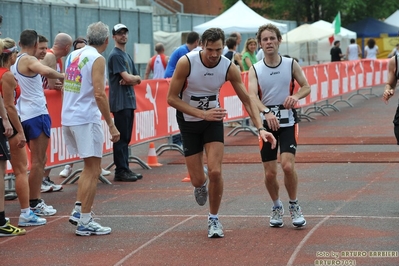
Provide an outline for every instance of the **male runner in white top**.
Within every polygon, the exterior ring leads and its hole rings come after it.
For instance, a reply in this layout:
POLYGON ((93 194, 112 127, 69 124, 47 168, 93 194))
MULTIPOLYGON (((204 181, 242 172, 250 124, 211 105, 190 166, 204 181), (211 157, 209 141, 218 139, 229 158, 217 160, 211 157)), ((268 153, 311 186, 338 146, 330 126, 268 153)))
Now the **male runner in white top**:
POLYGON ((263 128, 255 101, 250 98, 242 81, 240 73, 237 67, 233 65, 231 61, 222 55, 224 40, 224 32, 218 28, 211 28, 202 33, 202 40, 203 50, 191 52, 180 58, 170 84, 167 100, 169 105, 177 109, 176 115, 183 141, 185 160, 194 190, 195 199, 199 205, 206 205, 208 191, 206 186, 208 181, 205 175, 203 165, 203 149, 205 148, 207 157, 209 182, 209 199, 210 211, 208 219, 208 238, 224 237, 223 228, 218 218, 218 213, 223 192, 222 163, 224 151, 224 132, 223 119, 226 114, 226 109, 221 108, 219 101, 219 89, 225 82, 230 81, 234 89, 259 131, 260 137, 266 142, 270 142, 274 148, 275 140, 273 136, 263 128))
MULTIPOLYGON (((297 174, 295 170, 295 156, 297 145, 297 117, 295 107, 299 99, 306 97, 310 92, 310 87, 298 63, 294 59, 282 57, 277 53, 282 40, 281 34, 278 28, 272 24, 268 24, 260 27, 257 34, 258 42, 263 50, 265 55, 264 59, 254 64, 249 71, 249 93, 257 100, 259 111, 263 112, 265 118, 264 127, 274 135, 280 148, 280 162, 284 175, 284 180, 289 198, 289 208, 294 227, 300 227, 306 225, 306 221, 303 216, 297 198, 297 187, 298 183, 297 174), (301 88, 293 95, 295 79, 301 88)), ((277 179, 277 149, 264 142, 261 151, 261 156, 264 168, 265 176, 265 184, 270 196, 274 203, 270 220, 270 226, 275 227, 279 227, 283 226, 283 217, 284 209, 279 197, 279 185, 277 179)))

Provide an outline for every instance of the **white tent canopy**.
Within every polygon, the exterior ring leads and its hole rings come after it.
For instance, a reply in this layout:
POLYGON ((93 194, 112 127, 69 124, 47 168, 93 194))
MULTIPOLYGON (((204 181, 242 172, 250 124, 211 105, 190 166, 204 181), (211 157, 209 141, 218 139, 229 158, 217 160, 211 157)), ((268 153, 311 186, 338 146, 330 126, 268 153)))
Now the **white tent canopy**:
POLYGON ((310 42, 313 41, 317 41, 321 39, 326 38, 333 35, 335 33, 334 32, 333 28, 329 29, 321 28, 317 26, 314 26, 310 24, 304 24, 292 30, 287 33, 282 35, 282 42, 295 43, 297 44, 310 42))
MULTIPOLYGON (((278 51, 282 54, 286 54, 292 57, 299 59, 300 63, 307 61, 310 66, 311 62, 320 61, 318 58, 318 50, 317 45, 319 41, 323 39, 328 38, 334 35, 334 28, 322 28, 309 24, 304 24, 282 35, 282 42, 278 51)), ((329 48, 325 53, 329 54, 329 48)))
POLYGON ((157 31, 153 33, 154 42, 154 46, 157 43, 162 43, 164 46, 166 55, 171 55, 174 50, 178 47, 186 42, 188 32, 171 32, 157 31))
MULTIPOLYGON (((356 39, 357 37, 357 33, 349 30, 341 26, 340 33, 336 35, 339 36, 350 39, 352 38, 356 39)), ((312 23, 312 25, 322 28, 329 29, 329 28, 334 29, 334 27, 332 23, 323 20, 319 20, 319 21, 312 23)))
MULTIPOLYGON (((348 47, 352 38, 356 40, 357 36, 357 32, 351 31, 341 26, 340 33, 334 36, 334 40, 340 40, 340 47, 343 54, 346 54, 347 47, 348 47)), ((331 59, 330 53, 329 53, 332 46, 331 42, 330 42, 329 38, 325 38, 323 39, 318 41, 317 46, 317 60, 320 61, 330 61, 331 59)), ((311 24, 319 27, 327 29, 334 29, 334 27, 332 23, 323 20, 318 21, 311 24)))
POLYGON ((275 22, 267 19, 259 15, 246 5, 240 0, 233 5, 233 6, 217 17, 209 21, 199 25, 194 26, 193 30, 201 34, 209 28, 217 27, 224 30, 225 34, 229 34, 233 32, 246 33, 256 33, 261 25, 270 23, 275 25, 283 33, 287 32, 287 25, 282 23, 275 22))
POLYGON ((386 19, 385 20, 384 22, 391 25, 398 27, 399 27, 399 10, 397 10, 386 19))

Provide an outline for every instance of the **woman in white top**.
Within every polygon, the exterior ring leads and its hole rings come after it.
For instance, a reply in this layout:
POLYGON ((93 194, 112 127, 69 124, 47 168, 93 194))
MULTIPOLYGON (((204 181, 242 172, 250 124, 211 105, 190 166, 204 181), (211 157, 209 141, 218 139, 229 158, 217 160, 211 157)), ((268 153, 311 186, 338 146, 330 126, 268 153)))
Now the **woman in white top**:
POLYGON ((378 51, 378 47, 375 43, 375 40, 371 38, 367 42, 367 46, 365 48, 365 58, 368 59, 377 59, 378 51))

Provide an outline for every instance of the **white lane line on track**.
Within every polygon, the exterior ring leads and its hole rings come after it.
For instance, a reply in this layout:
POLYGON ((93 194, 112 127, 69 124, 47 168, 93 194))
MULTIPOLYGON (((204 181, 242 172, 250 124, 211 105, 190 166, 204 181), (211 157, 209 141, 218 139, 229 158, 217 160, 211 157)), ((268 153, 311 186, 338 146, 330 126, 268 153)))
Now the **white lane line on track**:
POLYGON ((144 244, 139 247, 135 250, 130 253, 121 260, 114 265, 116 266, 122 265, 122 263, 123 263, 133 255, 150 244, 169 232, 175 228, 179 226, 196 217, 196 215, 194 215, 190 217, 173 226, 154 237, 152 239, 148 241, 144 244))
MULTIPOLYGON (((296 259, 296 258, 300 251, 306 243, 307 241, 320 226, 331 217, 333 215, 329 215, 323 219, 313 228, 308 232, 298 245, 291 256, 288 262, 287 261, 287 266, 293 266, 296 259)), ((343 207, 349 203, 365 190, 367 188, 373 184, 375 182, 380 179, 380 178, 384 173, 388 171, 389 170, 387 170, 382 173, 378 175, 372 180, 360 189, 350 197, 334 210, 333 210, 332 214, 336 213, 342 209, 343 207)))
MULTIPOLYGON (((120 214, 122 215, 95 215, 95 218, 136 218, 134 217, 140 218, 144 217, 153 218, 151 217, 158 218, 169 218, 180 217, 185 218, 185 217, 189 218, 194 216, 197 217, 208 217, 208 215, 196 215, 192 214, 182 215, 177 214, 175 215, 150 214, 126 215, 120 214)), ((375 216, 353 215, 312 215, 306 214, 306 218, 320 218, 322 219, 328 217, 334 219, 392 219, 399 219, 399 216, 375 216)), ((267 219, 271 216, 267 215, 221 215, 221 217, 226 218, 265 218, 267 219)), ((63 218, 69 218, 69 214, 68 216, 57 216, 45 217, 48 218, 55 218, 55 220, 51 219, 46 223, 48 224, 63 218)), ((18 217, 9 217, 13 219, 18 219, 18 217)), ((34 228, 33 226, 29 228, 34 228)))

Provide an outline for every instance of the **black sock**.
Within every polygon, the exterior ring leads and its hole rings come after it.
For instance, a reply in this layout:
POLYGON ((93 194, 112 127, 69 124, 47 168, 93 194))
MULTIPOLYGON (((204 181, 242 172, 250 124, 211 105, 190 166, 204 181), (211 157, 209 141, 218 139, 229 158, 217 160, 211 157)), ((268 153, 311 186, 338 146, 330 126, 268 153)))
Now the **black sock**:
POLYGON ((1 212, 0 213, 0 226, 4 226, 6 223, 7 222, 5 218, 5 212, 3 211, 1 212))
POLYGON ((289 200, 289 204, 298 204, 298 200, 294 200, 293 202, 293 200, 289 200))
POLYGON ((31 209, 32 208, 33 208, 37 206, 37 204, 38 204, 42 201, 39 199, 30 199, 29 201, 31 209))

